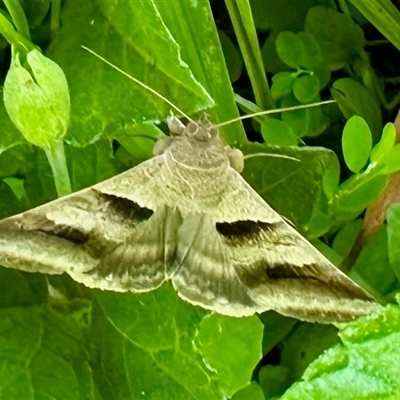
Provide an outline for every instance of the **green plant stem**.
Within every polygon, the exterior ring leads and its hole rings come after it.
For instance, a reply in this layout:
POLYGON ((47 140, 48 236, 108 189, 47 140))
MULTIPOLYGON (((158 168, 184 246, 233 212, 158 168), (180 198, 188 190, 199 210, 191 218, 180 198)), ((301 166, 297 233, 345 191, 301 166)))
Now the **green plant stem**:
POLYGON ((17 46, 21 41, 25 46, 25 43, 28 41, 22 37, 15 29, 11 22, 1 13, 0 14, 0 32, 4 37, 7 41, 9 43, 12 45, 17 46))
POLYGON ((236 35, 249 76, 255 97, 256 103, 262 110, 275 109, 275 103, 272 97, 266 76, 254 23, 249 2, 248 0, 225 0, 226 5, 232 21, 236 35))
POLYGON ((13 0, 3 0, 6 7, 18 32, 27 39, 30 40, 30 35, 29 26, 23 9, 19 1, 13 0))
POLYGON ((44 148, 46 154, 54 176, 55 184, 58 196, 61 197, 71 193, 72 191, 71 186, 65 155, 63 141, 55 141, 44 148))
POLYGON ((399 33, 400 21, 400 13, 390 0, 376 0, 372 1, 358 0, 349 0, 364 16, 368 20, 395 46, 400 50, 400 37, 399 33))
POLYGON ((52 0, 51 3, 51 17, 50 21, 51 32, 53 36, 58 29, 59 29, 60 25, 60 18, 61 0, 52 0))

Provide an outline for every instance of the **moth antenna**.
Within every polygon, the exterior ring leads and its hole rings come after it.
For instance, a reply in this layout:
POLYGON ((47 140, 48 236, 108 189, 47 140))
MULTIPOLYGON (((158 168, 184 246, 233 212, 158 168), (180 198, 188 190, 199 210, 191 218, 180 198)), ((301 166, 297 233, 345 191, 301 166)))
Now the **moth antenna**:
POLYGON ((213 126, 215 128, 219 128, 226 125, 230 124, 234 122, 259 116, 277 113, 296 110, 299 109, 309 108, 332 103, 336 103, 336 101, 334 100, 327 100, 321 102, 308 104, 300 105, 289 107, 279 109, 269 110, 264 110, 254 113, 241 116, 238 117, 231 120, 220 123, 213 126))
POLYGON ((98 58, 108 65, 110 66, 128 78, 158 97, 170 106, 182 116, 188 120, 194 122, 192 118, 191 118, 179 108, 175 105, 169 100, 165 97, 149 86, 132 76, 109 61, 94 51, 83 45, 81 45, 82 48, 98 58))
POLYGON ((264 157, 271 157, 282 158, 287 159, 293 161, 300 162, 300 160, 296 158, 284 155, 275 154, 263 153, 255 153, 246 155, 243 156, 244 160, 251 158, 258 157, 266 156, 264 157))

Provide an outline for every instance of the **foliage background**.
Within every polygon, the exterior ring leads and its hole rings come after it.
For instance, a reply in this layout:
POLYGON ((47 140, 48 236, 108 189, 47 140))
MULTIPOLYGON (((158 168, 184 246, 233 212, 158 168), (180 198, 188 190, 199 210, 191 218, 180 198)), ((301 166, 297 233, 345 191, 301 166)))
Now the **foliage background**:
MULTIPOLYGON (((169 114, 170 107, 82 49, 84 44, 167 97, 194 118, 206 109, 216 123, 238 116, 237 103, 242 111, 283 107, 334 98, 338 104, 300 110, 250 122, 233 124, 221 130, 224 138, 247 154, 269 152, 294 156, 302 162, 263 157, 249 158, 243 175, 276 210, 289 219, 338 265, 347 257, 362 225, 361 214, 387 187, 392 173, 399 169, 394 125, 387 126, 382 139, 383 124, 394 120, 398 103, 399 13, 390 1, 373 2, 316 0, 292 1, 242 1, 180 1, 67 1, 63 3, 42 1, 22 3, 29 22, 33 42, 62 67, 68 79, 72 104, 70 129, 64 143, 73 190, 86 187, 116 174, 150 157, 154 140, 162 134, 163 122, 169 114), (365 118, 368 127, 353 123, 345 137, 342 133, 347 119, 355 115, 365 118)), ((397 245, 399 210, 393 206, 387 226, 382 226, 362 251, 349 275, 370 290, 382 304, 394 302, 373 316, 336 327, 302 323, 271 312, 249 318, 233 319, 211 314, 181 301, 167 284, 153 293, 139 295, 110 293, 87 289, 66 277, 48 277, 0 268, 0 399, 223 399, 303 398, 380 399, 397 398, 400 388, 397 370, 399 355, 399 314, 394 295, 398 289, 399 270, 397 245), (57 290, 58 296, 48 294, 48 282, 57 290)), ((5 217, 54 199, 56 195, 52 173, 43 152, 27 144, 8 119, 4 107, 0 104, 0 217, 5 217)), ((1 80, 6 77, 10 55, 8 42, 0 36, 1 80)))

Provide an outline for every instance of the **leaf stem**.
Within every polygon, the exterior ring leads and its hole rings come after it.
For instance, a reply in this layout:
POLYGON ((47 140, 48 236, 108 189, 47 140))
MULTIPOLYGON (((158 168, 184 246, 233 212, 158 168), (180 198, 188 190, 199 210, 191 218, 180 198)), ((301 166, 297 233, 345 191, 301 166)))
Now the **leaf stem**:
POLYGON ((29 51, 38 48, 23 36, 16 31, 13 25, 4 15, 0 13, 0 32, 4 37, 8 43, 16 47, 22 46, 29 51))
POLYGON ((60 25, 60 18, 61 4, 61 0, 52 0, 51 9, 51 14, 50 21, 51 33, 53 37, 58 29, 59 29, 60 25))
POLYGON ((275 109, 275 103, 272 97, 266 76, 253 19, 250 4, 248 0, 225 0, 226 5, 230 16, 243 57, 252 86, 257 105, 262 109, 275 109))
POLYGON ((11 0, 3 0, 4 3, 7 9, 18 32, 27 39, 30 40, 30 35, 29 26, 23 9, 19 1, 11 0))
POLYGON ((44 149, 50 165, 54 176, 55 184, 58 196, 61 197, 71 193, 72 191, 71 186, 65 155, 63 141, 56 141, 47 145, 44 149))

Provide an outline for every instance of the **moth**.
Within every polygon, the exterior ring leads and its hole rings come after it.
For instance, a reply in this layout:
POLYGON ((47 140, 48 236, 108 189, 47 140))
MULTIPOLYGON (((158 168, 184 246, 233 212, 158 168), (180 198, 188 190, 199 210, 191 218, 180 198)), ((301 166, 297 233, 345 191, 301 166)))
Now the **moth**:
POLYGON ((271 310, 306 321, 324 323, 350 320, 370 312, 376 307, 376 303, 366 292, 332 264, 262 199, 240 175, 243 165, 242 152, 224 145, 218 130, 206 117, 185 125, 173 116, 168 121, 171 136, 163 136, 154 146, 154 157, 119 175, 94 186, 23 213, 0 221, 0 265, 26 271, 56 274, 68 273, 74 280, 89 287, 122 292, 145 292, 156 289, 166 281, 170 281, 181 298, 195 305, 229 316, 240 317, 271 310))

